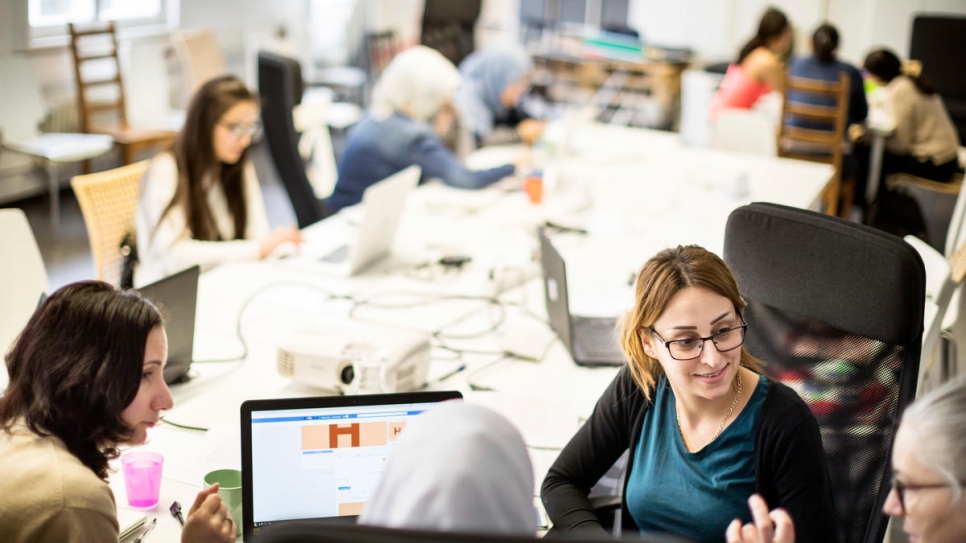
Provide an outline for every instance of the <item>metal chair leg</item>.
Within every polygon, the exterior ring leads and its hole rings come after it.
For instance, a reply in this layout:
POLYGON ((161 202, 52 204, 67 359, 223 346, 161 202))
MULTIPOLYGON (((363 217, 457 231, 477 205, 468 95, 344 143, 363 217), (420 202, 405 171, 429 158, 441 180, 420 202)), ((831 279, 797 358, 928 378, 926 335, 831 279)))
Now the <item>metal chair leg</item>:
POLYGON ((50 205, 50 212, 51 216, 50 221, 52 233, 57 234, 59 230, 59 169, 57 163, 53 161, 48 161, 48 177, 50 205))

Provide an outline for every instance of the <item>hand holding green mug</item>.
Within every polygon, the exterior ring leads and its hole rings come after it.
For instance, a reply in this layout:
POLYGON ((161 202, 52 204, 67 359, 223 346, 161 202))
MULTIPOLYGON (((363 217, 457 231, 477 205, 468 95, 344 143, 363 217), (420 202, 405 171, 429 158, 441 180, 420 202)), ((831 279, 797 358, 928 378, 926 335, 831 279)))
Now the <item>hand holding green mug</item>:
POLYGON ((229 513, 234 521, 236 528, 236 535, 241 535, 242 525, 242 475, 240 470, 232 469, 221 469, 207 473, 204 478, 204 488, 206 489, 217 483, 219 486, 217 493, 226 505, 229 513))

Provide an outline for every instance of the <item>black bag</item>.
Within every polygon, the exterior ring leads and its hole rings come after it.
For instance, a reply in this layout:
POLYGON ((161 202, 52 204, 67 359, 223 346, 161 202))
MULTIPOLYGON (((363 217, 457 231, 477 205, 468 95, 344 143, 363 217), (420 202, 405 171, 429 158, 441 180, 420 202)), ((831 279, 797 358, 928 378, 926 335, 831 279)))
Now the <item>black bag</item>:
POLYGON ((892 190, 880 190, 875 201, 868 208, 865 218, 865 223, 870 226, 901 237, 911 235, 927 240, 927 229, 922 211, 916 199, 907 194, 892 190))
POLYGON ((120 243, 119 250, 122 257, 119 285, 121 289, 132 289, 134 286, 134 277, 135 269, 138 263, 138 257, 136 241, 136 236, 133 232, 129 231, 125 233, 120 243))

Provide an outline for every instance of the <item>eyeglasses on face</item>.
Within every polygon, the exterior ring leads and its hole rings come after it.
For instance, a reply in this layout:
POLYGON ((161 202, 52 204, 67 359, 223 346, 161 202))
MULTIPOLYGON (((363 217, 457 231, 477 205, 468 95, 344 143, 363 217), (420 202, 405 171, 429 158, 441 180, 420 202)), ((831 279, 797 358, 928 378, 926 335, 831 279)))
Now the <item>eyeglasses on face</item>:
POLYGON ((697 337, 673 340, 666 340, 662 337, 651 327, 651 331, 664 345, 673 359, 684 361, 698 358, 702 353, 705 342, 710 340, 719 352, 726 352, 741 346, 744 341, 747 325, 744 321, 741 325, 726 329, 706 337, 697 337))
MULTIPOLYGON (((907 491, 917 491, 929 489, 948 488, 951 486, 947 483, 919 484, 909 484, 897 479, 894 473, 891 478, 891 485, 896 491, 900 505, 903 511, 906 511, 905 497, 907 491)), ((962 486, 966 486, 965 482, 962 486)))
POLYGON ((254 139, 261 134, 262 128, 262 124, 260 120, 257 120, 251 123, 233 123, 219 122, 219 124, 226 128, 234 137, 239 138, 247 137, 254 139))

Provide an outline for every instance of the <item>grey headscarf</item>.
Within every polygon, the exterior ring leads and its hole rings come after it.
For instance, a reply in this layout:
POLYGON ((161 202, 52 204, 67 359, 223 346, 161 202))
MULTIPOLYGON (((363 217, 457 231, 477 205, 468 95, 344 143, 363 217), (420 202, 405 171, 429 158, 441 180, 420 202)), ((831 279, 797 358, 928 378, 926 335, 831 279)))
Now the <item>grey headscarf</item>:
POLYGON ((403 432, 393 449, 381 481, 358 521, 366 525, 447 531, 480 532, 535 535, 536 517, 533 502, 533 473, 524 441, 513 425, 502 416, 484 407, 460 402, 446 402, 418 416, 403 432))
POLYGON ((457 92, 456 103, 460 111, 461 117, 469 130, 481 138, 488 136, 493 129, 496 120, 508 114, 508 109, 501 102, 500 97, 507 87, 523 78, 532 68, 532 62, 527 53, 520 47, 503 45, 486 48, 475 52, 462 61, 459 68, 463 80, 457 92))

